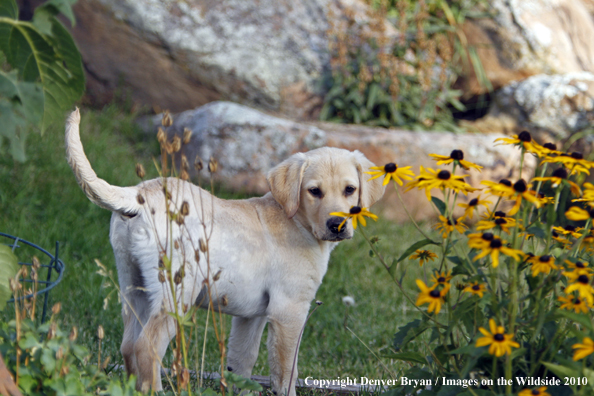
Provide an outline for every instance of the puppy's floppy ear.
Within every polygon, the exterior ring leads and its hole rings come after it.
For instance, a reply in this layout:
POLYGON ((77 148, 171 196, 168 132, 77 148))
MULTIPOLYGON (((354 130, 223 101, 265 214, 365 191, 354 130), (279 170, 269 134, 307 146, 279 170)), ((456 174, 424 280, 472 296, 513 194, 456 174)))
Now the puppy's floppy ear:
POLYGON ((370 170, 369 168, 375 165, 365 157, 362 153, 356 150, 353 153, 359 178, 359 202, 360 206, 369 208, 383 196, 385 190, 385 186, 383 186, 383 178, 378 178, 371 181, 368 181, 371 176, 364 173, 370 170))
POLYGON ((308 164, 307 157, 302 153, 297 153, 270 170, 267 177, 268 184, 272 194, 275 199, 284 209, 288 217, 291 218, 295 215, 299 207, 300 201, 300 193, 304 172, 308 164))

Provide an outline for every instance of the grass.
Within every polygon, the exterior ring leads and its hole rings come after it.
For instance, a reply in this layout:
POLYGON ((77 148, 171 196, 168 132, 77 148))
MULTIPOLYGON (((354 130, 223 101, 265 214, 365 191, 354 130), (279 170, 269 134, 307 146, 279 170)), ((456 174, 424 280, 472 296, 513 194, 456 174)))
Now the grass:
MULTIPOLYGON (((117 296, 110 282, 98 274, 95 259, 101 260, 115 275, 115 264, 109 240, 110 213, 92 204, 79 188, 65 159, 63 126, 55 126, 42 135, 32 134, 27 141, 28 161, 21 165, 5 155, 0 159, 0 231, 21 237, 52 251, 55 241, 59 241, 62 260, 67 264, 64 279, 50 294, 50 306, 59 300, 62 304, 61 319, 65 327, 78 326, 79 340, 96 353, 98 342, 96 334, 98 325, 105 327, 105 338, 102 343, 102 356, 109 356, 113 364, 123 364, 119 349, 123 328, 117 296)), ((343 242, 333 252, 327 274, 316 298, 324 303, 306 324, 299 356, 300 378, 310 377, 322 379, 363 377, 385 379, 397 377, 402 366, 390 360, 392 338, 398 327, 417 317, 418 313, 402 296, 378 261, 370 256, 365 240, 358 232, 352 240, 343 242), (356 305, 347 309, 341 299, 348 295, 355 299, 356 305)), ((136 184, 138 180, 134 170, 136 162, 144 163, 149 178, 157 176, 151 161, 157 147, 154 137, 145 135, 134 125, 133 117, 112 106, 100 111, 83 111, 81 134, 87 155, 97 174, 110 183, 122 186, 136 184)), ((397 225, 381 220, 365 229, 369 235, 381 235, 380 248, 388 257, 396 257, 415 241, 421 239, 411 225, 397 225)), ((217 371, 218 351, 213 332, 209 330, 206 361, 208 370, 217 371)), ((406 287, 416 295, 415 278, 422 275, 418 263, 405 261, 401 264, 407 268, 406 287)), ((206 313, 201 311, 196 330, 197 342, 193 349, 197 368, 199 364, 206 313)), ((253 373, 266 376, 269 372, 264 341, 253 373)), ((3 314, 5 320, 15 315, 10 304, 3 314)), ((226 317, 227 334, 230 327, 230 318, 226 317)), ((229 192, 217 195, 230 198, 229 192)), ((20 257, 28 261, 31 257, 20 257)))

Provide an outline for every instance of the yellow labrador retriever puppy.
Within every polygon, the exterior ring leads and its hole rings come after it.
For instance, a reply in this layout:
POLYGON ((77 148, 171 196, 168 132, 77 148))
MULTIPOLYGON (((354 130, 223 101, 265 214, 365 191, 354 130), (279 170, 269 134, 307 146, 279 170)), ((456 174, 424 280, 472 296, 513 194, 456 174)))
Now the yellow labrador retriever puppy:
POLYGON ((190 183, 175 179, 153 179, 132 187, 113 186, 98 178, 85 155, 79 134, 80 115, 78 109, 68 117, 66 128, 66 149, 68 161, 82 190, 93 203, 112 212, 110 238, 115 255, 123 305, 122 311, 125 328, 121 348, 127 372, 137 376, 137 388, 161 390, 160 362, 176 330, 174 320, 166 313, 193 303, 206 308, 210 302, 205 284, 217 284, 211 298, 217 309, 234 316, 228 347, 228 369, 249 378, 257 357, 264 326, 269 323, 268 347, 272 389, 279 394, 295 395, 296 370, 291 374, 301 331, 311 304, 326 272, 330 253, 338 242, 353 237, 352 224, 339 228, 343 218, 330 216, 330 212, 348 212, 352 206, 369 207, 385 193, 381 178, 368 182, 364 174, 372 164, 363 154, 335 148, 323 148, 293 155, 270 171, 267 178, 271 192, 262 197, 243 200, 223 200, 190 183), (184 262, 185 274, 175 297, 159 275, 159 260, 164 251, 172 252, 173 274, 184 262), (180 212, 182 204, 186 213, 183 226, 170 226, 166 216, 166 203, 171 211, 180 212), (203 224, 207 224, 209 262, 198 247, 201 239, 207 240, 203 224), (165 199, 163 183, 171 195, 170 201, 165 199), (165 245, 176 240, 176 249, 165 245))

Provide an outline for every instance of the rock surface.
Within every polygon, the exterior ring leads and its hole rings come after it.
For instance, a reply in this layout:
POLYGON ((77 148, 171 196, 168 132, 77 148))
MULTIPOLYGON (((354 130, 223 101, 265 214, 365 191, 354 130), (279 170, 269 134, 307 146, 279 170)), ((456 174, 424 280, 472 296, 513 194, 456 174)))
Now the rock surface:
MULTIPOLYGON (((594 20, 589 13, 585 3, 581 0, 491 0, 490 4, 495 14, 494 18, 469 21, 463 28, 469 43, 477 48, 477 52, 482 61, 487 76, 496 90, 512 81, 541 73, 552 74, 585 71, 594 72, 594 47, 591 39, 594 35, 594 20)), ((462 86, 468 95, 482 93, 486 88, 479 85, 472 71, 467 69, 462 86)))
MULTIPOLYGON (((494 146, 493 141, 501 135, 485 134, 455 134, 443 132, 419 132, 326 123, 299 123, 271 116, 244 106, 228 102, 214 102, 193 110, 186 111, 174 117, 174 123, 168 133, 182 133, 184 127, 190 128, 193 132, 190 144, 182 148, 191 164, 197 155, 207 161, 211 155, 219 161, 218 179, 226 185, 246 192, 262 194, 268 191, 266 172, 291 154, 324 146, 330 146, 362 151, 372 162, 381 165, 394 161, 400 166, 412 166, 415 173, 419 174, 419 166, 437 168, 435 162, 427 156, 431 153, 449 155, 453 149, 463 149, 466 159, 485 167, 482 173, 470 170, 470 183, 478 187, 481 180, 498 180, 511 175, 511 170, 519 166, 519 150, 509 146, 494 146)), ((423 192, 412 191, 403 195, 407 206, 417 219, 429 218, 434 215, 423 192)), ((388 190, 379 207, 388 218, 400 221, 407 220, 392 188, 388 190)), ((525 171, 534 167, 533 159, 527 157, 525 171)), ((153 120, 153 133, 161 119, 156 116, 153 120)))
POLYGON ((549 75, 541 74, 533 76, 521 81, 512 83, 502 89, 496 94, 490 116, 496 118, 512 117, 520 127, 533 131, 547 134, 554 140, 565 139, 573 133, 586 128, 594 122, 594 74, 586 72, 579 72, 556 75, 549 75))
POLYGON ((216 1, 204 0, 80 0, 74 7, 78 23, 73 32, 87 68, 92 90, 101 102, 102 96, 108 99, 118 87, 129 88, 132 98, 139 103, 180 111, 222 98, 264 109, 278 111, 293 117, 309 117, 321 104, 320 91, 322 74, 329 69, 328 30, 327 12, 330 6, 337 17, 346 12, 357 14, 356 22, 365 25, 365 13, 369 6, 359 0, 320 0, 282 1, 264 0, 257 1, 235 0, 216 1))

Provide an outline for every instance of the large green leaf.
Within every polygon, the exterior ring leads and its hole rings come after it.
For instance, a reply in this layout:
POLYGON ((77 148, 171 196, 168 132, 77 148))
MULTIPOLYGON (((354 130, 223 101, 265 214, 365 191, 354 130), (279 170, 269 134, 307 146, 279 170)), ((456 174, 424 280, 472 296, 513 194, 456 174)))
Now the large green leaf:
POLYGON ((5 245, 0 245, 0 310, 4 309, 6 303, 12 296, 9 284, 9 280, 15 276, 18 270, 18 260, 12 251, 12 249, 5 245))

